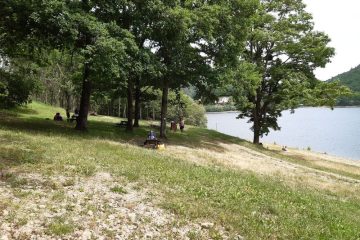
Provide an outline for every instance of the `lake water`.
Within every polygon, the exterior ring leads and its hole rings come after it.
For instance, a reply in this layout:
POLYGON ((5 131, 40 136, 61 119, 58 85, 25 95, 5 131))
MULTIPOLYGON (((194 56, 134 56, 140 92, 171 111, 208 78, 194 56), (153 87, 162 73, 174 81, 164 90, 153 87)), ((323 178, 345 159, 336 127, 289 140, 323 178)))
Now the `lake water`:
MULTIPOLYGON (((312 151, 321 152, 325 152, 329 154, 357 160, 360 160, 360 107, 348 108, 336 108, 332 110, 328 108, 309 108, 298 108, 293 115, 289 111, 284 111, 281 118, 278 119, 279 126, 281 127, 281 131, 271 131, 268 136, 264 136, 260 141, 266 143, 275 143, 279 145, 285 145, 291 147, 296 147, 302 149, 306 149, 310 147, 312 151)), ((223 133, 251 141, 253 138, 252 131, 250 130, 251 124, 247 123, 247 119, 236 119, 238 113, 232 112, 227 112, 223 113, 207 113, 208 123, 208 128, 216 130, 223 133)))

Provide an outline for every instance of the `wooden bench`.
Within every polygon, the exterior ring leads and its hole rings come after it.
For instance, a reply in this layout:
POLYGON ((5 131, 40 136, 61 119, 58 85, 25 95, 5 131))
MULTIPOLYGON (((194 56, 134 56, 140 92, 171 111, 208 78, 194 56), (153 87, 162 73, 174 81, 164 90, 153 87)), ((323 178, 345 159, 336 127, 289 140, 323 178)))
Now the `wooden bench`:
POLYGON ((128 123, 128 121, 122 121, 119 123, 114 124, 119 127, 126 127, 128 123))

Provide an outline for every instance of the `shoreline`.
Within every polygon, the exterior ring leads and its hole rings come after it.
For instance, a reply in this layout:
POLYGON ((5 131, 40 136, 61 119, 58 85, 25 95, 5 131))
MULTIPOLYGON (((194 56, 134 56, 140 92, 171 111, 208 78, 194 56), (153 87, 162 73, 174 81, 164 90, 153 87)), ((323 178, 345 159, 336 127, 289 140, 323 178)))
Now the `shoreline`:
MULTIPOLYGON (((214 112, 210 111, 212 112, 206 112, 206 114, 210 114, 225 113, 237 113, 241 111, 222 111, 214 112)), ((331 107, 321 106, 316 107, 308 106, 300 106, 302 107, 295 108, 295 110, 296 112, 296 109, 307 108, 321 108, 330 109, 331 111, 331 107)), ((354 106, 336 106, 332 107, 335 109, 340 108, 360 108, 360 105, 356 105, 354 106)), ((290 111, 290 109, 286 109, 288 110, 283 110, 286 111, 290 111)))
MULTIPOLYGON (((305 155, 309 155, 305 153, 311 153, 316 155, 325 156, 335 159, 341 159, 342 162, 354 162, 358 163, 359 168, 360 166, 360 158, 356 159, 348 157, 340 156, 332 153, 322 152, 312 150, 308 150, 305 148, 303 148, 291 146, 284 144, 276 144, 269 142, 263 141, 265 142, 260 142, 263 144, 264 148, 267 148, 271 150, 277 150, 281 151, 282 150, 282 146, 286 146, 288 150, 296 151, 301 152, 305 155)), ((249 139, 241 138, 242 137, 231 135, 234 137, 236 137, 245 141, 249 142, 250 145, 253 142, 249 139)), ((220 133, 228 135, 227 133, 223 133, 214 129, 207 128, 208 130, 212 130, 220 133)))
POLYGON ((330 154, 326 153, 317 152, 312 150, 301 149, 287 146, 287 151, 282 151, 282 146, 280 145, 271 144, 267 143, 264 143, 264 147, 270 150, 280 151, 282 155, 288 155, 292 156, 296 155, 300 155, 304 156, 307 160, 322 161, 328 161, 335 162, 341 164, 347 164, 355 166, 360 167, 360 158, 359 160, 343 157, 330 154))
MULTIPOLYGON (((297 149, 307 151, 308 149, 319 154, 330 155, 340 158, 347 159, 351 161, 360 161, 360 157, 359 144, 357 140, 360 136, 360 132, 357 129, 360 123, 356 120, 360 113, 360 107, 336 107, 333 112, 327 108, 318 108, 304 107, 296 109, 294 114, 285 111, 279 119, 278 123, 281 128, 280 132, 271 130, 269 136, 264 136, 260 141, 264 144, 276 144, 282 146, 286 146, 297 149)), ((250 129, 252 124, 248 122, 248 118, 242 119, 236 119, 238 112, 213 112, 207 114, 208 124, 208 128, 252 142, 253 134, 250 129)))

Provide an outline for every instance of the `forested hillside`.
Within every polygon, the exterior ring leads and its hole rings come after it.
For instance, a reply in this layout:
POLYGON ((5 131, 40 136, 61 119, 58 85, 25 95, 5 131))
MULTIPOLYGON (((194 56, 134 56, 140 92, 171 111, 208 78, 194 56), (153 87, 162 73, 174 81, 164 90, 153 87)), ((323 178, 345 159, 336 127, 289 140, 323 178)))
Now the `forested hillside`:
POLYGON ((329 80, 330 81, 340 80, 341 84, 342 84, 348 87, 353 91, 355 92, 355 95, 350 97, 343 97, 339 99, 338 104, 343 106, 348 105, 360 105, 360 65, 356 66, 358 67, 353 68, 347 72, 345 72, 334 77, 329 80))

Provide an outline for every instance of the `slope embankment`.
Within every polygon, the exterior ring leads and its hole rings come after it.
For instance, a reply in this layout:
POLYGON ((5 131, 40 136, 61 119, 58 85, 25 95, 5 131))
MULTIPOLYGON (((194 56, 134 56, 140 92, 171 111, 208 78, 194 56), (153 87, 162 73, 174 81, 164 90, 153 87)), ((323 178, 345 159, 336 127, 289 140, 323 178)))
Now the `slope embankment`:
POLYGON ((28 107, 12 111, 1 111, 0 130, 0 239, 187 239, 358 239, 360 231, 360 167, 358 162, 340 159, 335 157, 290 149, 286 152, 273 145, 258 148, 243 140, 205 129, 188 127, 185 132, 169 133, 165 150, 157 151, 140 147, 153 123, 141 122, 142 127, 129 134, 113 124, 121 119, 99 116, 90 118, 89 131, 84 134, 73 130, 73 123, 45 120, 60 110, 36 102, 28 107))

